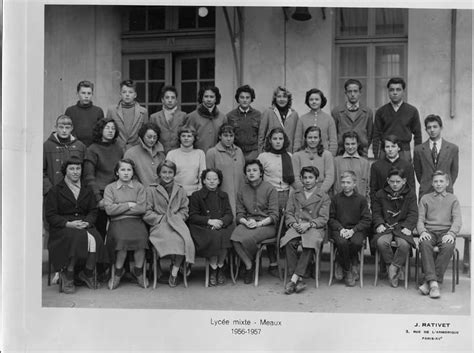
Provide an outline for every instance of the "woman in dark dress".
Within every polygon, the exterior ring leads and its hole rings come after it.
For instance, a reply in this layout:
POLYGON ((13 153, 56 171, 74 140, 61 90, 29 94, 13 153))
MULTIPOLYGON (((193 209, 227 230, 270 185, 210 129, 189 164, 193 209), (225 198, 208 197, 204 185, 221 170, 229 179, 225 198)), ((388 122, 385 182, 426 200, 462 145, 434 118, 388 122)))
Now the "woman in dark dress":
POLYGON ((224 263, 227 253, 227 249, 231 247, 230 237, 234 228, 232 211, 227 193, 221 191, 219 187, 223 179, 222 172, 218 169, 205 169, 201 175, 201 180, 203 188, 193 193, 190 198, 189 215, 189 227, 194 243, 196 250, 196 255, 204 257, 209 261, 211 269, 210 273, 209 282, 210 286, 214 286, 217 284, 225 284, 226 279, 224 271, 224 263))
POLYGON ((50 260, 55 269, 60 270, 60 290, 67 294, 75 293, 74 276, 74 267, 80 261, 85 259, 85 266, 78 276, 90 289, 95 288, 93 277, 93 271, 97 262, 104 262, 105 258, 104 244, 102 238, 94 226, 97 215, 97 202, 91 189, 81 184, 82 162, 78 157, 72 157, 62 164, 63 181, 51 189, 47 196, 45 204, 45 214, 50 227, 50 234, 48 245, 50 260))

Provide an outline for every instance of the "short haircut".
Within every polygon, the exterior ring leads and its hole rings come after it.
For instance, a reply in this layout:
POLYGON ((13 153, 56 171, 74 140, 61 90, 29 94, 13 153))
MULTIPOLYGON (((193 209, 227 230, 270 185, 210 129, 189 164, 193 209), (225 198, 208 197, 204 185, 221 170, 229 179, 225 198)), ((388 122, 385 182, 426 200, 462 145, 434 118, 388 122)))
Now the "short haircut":
POLYGON ((202 104, 203 100, 203 97, 205 93, 205 91, 209 90, 213 92, 215 94, 216 98, 216 102, 215 104, 216 106, 220 104, 221 98, 221 94, 218 87, 214 86, 202 86, 199 91, 198 94, 198 103, 201 104, 202 104))
POLYGON ((82 87, 87 88, 91 88, 93 92, 94 90, 94 84, 92 82, 85 80, 84 81, 80 81, 77 85, 77 92, 79 92, 82 87))
POLYGON ((277 105, 276 102, 276 98, 279 92, 284 92, 288 99, 287 107, 290 108, 292 105, 292 93, 286 88, 282 86, 278 86, 273 92, 272 100, 271 104, 275 106, 277 105))
POLYGON ((344 84, 344 89, 347 90, 347 87, 352 84, 354 84, 358 86, 361 91, 363 87, 360 81, 356 79, 348 79, 344 84))
POLYGON ((246 92, 244 93, 249 93, 251 97, 251 102, 253 102, 254 101, 256 97, 254 89, 252 88, 248 85, 244 85, 237 88, 235 95, 235 99, 238 104, 239 102, 239 97, 241 93, 246 92))
POLYGON ((145 135, 148 130, 153 130, 157 135, 157 142, 160 138, 161 132, 160 128, 156 124, 152 122, 149 122, 142 125, 138 132, 138 136, 142 139, 143 139, 145 135))
POLYGON ((273 135, 278 133, 282 133, 283 134, 284 142, 282 148, 282 150, 286 150, 289 146, 290 142, 288 137, 286 133, 282 127, 275 127, 270 131, 265 140, 265 144, 264 149, 265 151, 269 151, 272 149, 271 140, 273 135))
POLYGON ((305 104, 309 107, 310 107, 309 103, 309 99, 312 94, 319 94, 319 95, 321 99, 321 103, 320 107, 321 109, 324 108, 327 103, 327 99, 322 91, 316 88, 312 88, 306 92, 305 99, 305 104))
POLYGON ((194 147, 198 139, 197 133, 196 129, 192 126, 188 125, 184 125, 178 129, 178 139, 180 142, 181 135, 184 133, 190 133, 193 135, 194 139, 193 145, 194 147))
POLYGON ((164 160, 158 165, 156 170, 158 177, 163 167, 166 167, 172 170, 173 170, 175 176, 176 174, 177 168, 175 163, 169 160, 164 160))
POLYGON ((354 182, 357 182, 357 176, 355 172, 351 170, 347 170, 343 172, 340 177, 341 181, 344 177, 345 178, 351 177, 354 182))
MULTIPOLYGON (((69 120, 69 125, 73 126, 73 123, 71 117, 70 117, 66 115, 62 114, 63 115, 59 115, 56 120, 56 127, 59 123, 59 121, 64 120, 69 120)), ((65 122, 64 124, 66 124, 65 122)))
POLYGON ((204 181, 206 177, 209 172, 213 172, 217 174, 219 181, 218 185, 219 187, 222 183, 223 179, 223 174, 221 170, 216 168, 208 168, 204 170, 203 170, 200 176, 201 183, 204 184, 204 181))
POLYGON ((386 87, 389 88, 391 84, 401 84, 403 89, 407 88, 406 87, 406 83, 403 78, 399 77, 393 77, 395 78, 390 78, 388 82, 386 87))
POLYGON ((402 168, 396 168, 394 167, 390 169, 387 175, 387 179, 388 179, 392 176, 398 176, 402 178, 402 179, 406 179, 406 173, 404 169, 402 168))
POLYGON ((386 135, 388 136, 384 136, 382 140, 382 144, 383 148, 385 148, 385 144, 387 141, 392 143, 398 145, 399 148, 401 148, 401 143, 399 139, 396 135, 386 135))
POLYGON ((218 136, 220 136, 225 133, 231 133, 235 135, 235 131, 233 126, 229 124, 224 124, 222 125, 221 125, 218 132, 218 136))
POLYGON ((127 79, 129 80, 125 80, 120 83, 120 89, 121 89, 125 86, 131 88, 133 88, 136 92, 136 84, 133 80, 127 79))
POLYGON ((71 156, 62 163, 61 168, 61 173, 64 175, 62 176, 66 175, 66 171, 68 166, 71 165, 80 165, 82 169, 83 164, 83 160, 77 156, 73 156, 75 155, 71 156))
POLYGON ((128 158, 122 158, 115 164, 114 171, 115 178, 118 179, 117 173, 122 163, 125 163, 131 165, 133 173, 134 176, 135 174, 135 164, 133 160, 128 158))
POLYGON ((302 168, 300 172, 300 177, 303 178, 305 172, 306 173, 310 173, 314 175, 316 179, 318 179, 320 174, 320 173, 317 167, 313 166, 306 166, 302 168))
POLYGON ((117 124, 112 118, 104 118, 97 121, 97 122, 94 127, 92 135, 93 139, 93 142, 97 143, 102 141, 103 131, 105 127, 108 123, 113 123, 116 129, 115 134, 113 138, 113 142, 115 142, 119 134, 119 132, 117 124))
POLYGON ((304 133, 304 140, 303 145, 300 149, 300 150, 304 150, 308 147, 307 144, 306 139, 310 132, 312 132, 317 131, 319 135, 320 140, 317 146, 317 152, 318 156, 322 156, 322 155, 324 151, 324 147, 322 143, 321 132, 321 131, 320 127, 312 125, 307 128, 304 133))
POLYGON ((161 89, 161 93, 160 98, 163 99, 167 91, 168 92, 173 92, 175 94, 176 98, 178 98, 178 94, 177 89, 173 86, 168 85, 166 86, 165 86, 161 89))
POLYGON ((444 171, 440 170, 435 170, 437 171, 433 172, 432 179, 434 179, 434 177, 439 176, 444 176, 447 181, 450 182, 450 178, 448 173, 444 171))
POLYGON ((428 123, 433 122, 437 122, 441 128, 443 125, 441 117, 438 115, 430 114, 424 120, 424 124, 426 129, 428 124, 428 123))
POLYGON ((248 160, 245 162, 243 170, 245 175, 246 175, 246 170, 249 165, 253 165, 254 164, 258 165, 260 172, 262 178, 264 174, 264 168, 260 160, 256 159, 250 159, 252 160, 248 160))

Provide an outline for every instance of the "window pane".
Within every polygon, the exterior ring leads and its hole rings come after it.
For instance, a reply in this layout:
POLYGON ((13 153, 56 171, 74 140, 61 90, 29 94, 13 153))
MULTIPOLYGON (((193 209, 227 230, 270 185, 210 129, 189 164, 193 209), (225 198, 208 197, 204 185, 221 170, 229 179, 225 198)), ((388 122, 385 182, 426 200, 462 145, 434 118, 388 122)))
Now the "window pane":
POLYGON ((204 86, 215 86, 214 80, 204 80, 199 82, 199 89, 204 86))
POLYGON ((405 9, 393 8, 395 9, 376 9, 376 26, 375 31, 376 35, 399 34, 406 34, 407 14, 407 10, 405 9))
POLYGON ((199 74, 200 79, 213 79, 214 77, 215 66, 215 62, 214 58, 201 58, 200 60, 199 58, 200 64, 200 76, 199 74))
POLYGON ((129 30, 132 31, 142 31, 146 30, 146 8, 144 7, 138 7, 131 10, 130 9, 129 20, 129 30))
POLYGON ((386 78, 382 79, 376 79, 375 82, 375 108, 377 109, 381 107, 383 105, 388 102, 388 95, 386 87, 386 84, 388 80, 386 78))
POLYGON ((196 28, 197 7, 193 6, 184 6, 179 8, 179 17, 178 28, 182 29, 187 28, 196 28))
POLYGON ((215 7, 211 7, 207 6, 208 14, 204 17, 198 17, 198 27, 201 28, 214 28, 215 26, 215 7))
POLYGON ((147 107, 149 115, 156 113, 156 112, 161 110, 162 109, 162 105, 161 104, 159 105, 150 105, 147 107))
POLYGON ((130 79, 135 80, 145 80, 145 66, 146 60, 130 60, 129 63, 129 67, 130 79))
POLYGON ((165 29, 165 7, 161 7, 157 6, 158 7, 150 7, 148 10, 148 30, 161 30, 165 29))
POLYGON ((388 78, 394 76, 402 76, 404 71, 404 46, 376 46, 376 68, 375 72, 377 77, 381 78, 382 77, 388 78))
POLYGON ((184 59, 181 61, 182 79, 183 80, 197 79, 197 59, 184 59))
POLYGON ((194 110, 196 109, 196 104, 182 104, 180 107, 181 110, 186 113, 190 113, 194 110))
POLYGON ((359 46, 354 47, 340 47, 340 63, 339 68, 340 76, 345 77, 349 77, 355 78, 367 75, 367 47, 359 46))
POLYGON ((161 97, 160 99, 161 91, 161 90, 164 85, 164 83, 160 82, 157 82, 153 83, 149 83, 148 86, 148 102, 151 103, 157 103, 161 102, 161 97))
POLYGON ((136 92, 137 92, 137 96, 136 100, 141 103, 146 103, 145 82, 139 82, 135 84, 137 89, 136 92))
POLYGON ((181 96, 181 102, 183 103, 196 102, 197 100, 197 86, 196 82, 184 82, 186 83, 182 83, 181 88, 182 89, 181 96))
POLYGON ((339 9, 338 24, 338 35, 343 36, 368 35, 368 9, 356 8, 346 8, 344 9, 339 9))
POLYGON ((164 80, 165 76, 165 60, 163 59, 154 59, 148 61, 149 65, 149 71, 148 75, 150 80, 164 80))

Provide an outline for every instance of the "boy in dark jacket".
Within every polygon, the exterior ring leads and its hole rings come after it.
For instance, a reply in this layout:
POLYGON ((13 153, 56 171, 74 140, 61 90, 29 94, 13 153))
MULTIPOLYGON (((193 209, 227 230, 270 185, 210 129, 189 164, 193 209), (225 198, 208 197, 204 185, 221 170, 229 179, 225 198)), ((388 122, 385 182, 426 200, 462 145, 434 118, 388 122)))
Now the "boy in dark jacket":
MULTIPOLYGON (((342 191, 334 196, 331 203, 330 211, 329 226, 331 231, 331 235, 337 249, 337 254, 336 261, 339 266, 344 272, 345 284, 351 287, 355 285, 357 270, 357 257, 365 239, 368 235, 372 219, 366 198, 355 191, 357 180, 355 172, 351 171, 346 171, 342 173, 340 180, 342 191)), ((339 275, 335 279, 342 279, 339 275)))

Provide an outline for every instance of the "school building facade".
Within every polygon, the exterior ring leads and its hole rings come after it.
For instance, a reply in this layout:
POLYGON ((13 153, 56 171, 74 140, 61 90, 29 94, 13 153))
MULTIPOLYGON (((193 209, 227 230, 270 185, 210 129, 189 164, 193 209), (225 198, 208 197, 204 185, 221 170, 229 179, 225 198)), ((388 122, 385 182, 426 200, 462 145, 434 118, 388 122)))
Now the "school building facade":
POLYGON ((452 9, 310 8, 254 7, 201 7, 46 5, 45 13, 44 139, 52 132, 56 117, 77 101, 75 94, 77 82, 88 79, 95 83, 94 103, 105 110, 119 100, 119 82, 129 77, 138 83, 138 101, 152 113, 160 109, 159 91, 165 83, 177 86, 183 111, 195 109, 197 91, 202 84, 215 84, 221 90, 222 100, 218 107, 224 114, 235 107, 234 92, 240 84, 249 84, 254 88, 257 96, 253 106, 261 111, 270 105, 273 90, 279 85, 286 86, 293 94, 293 106, 301 116, 309 109, 304 104, 305 91, 314 87, 321 89, 328 98, 328 104, 323 110, 327 112, 344 101, 343 84, 347 78, 357 78, 364 84, 362 101, 374 110, 387 102, 386 82, 392 76, 402 76, 407 82, 406 101, 418 108, 421 119, 432 113, 440 115, 444 121, 443 137, 460 147, 460 173, 454 189, 463 207, 464 229, 470 231, 471 197, 472 43, 472 9, 452 9))

